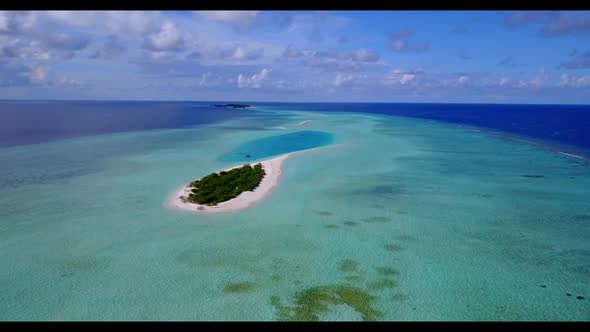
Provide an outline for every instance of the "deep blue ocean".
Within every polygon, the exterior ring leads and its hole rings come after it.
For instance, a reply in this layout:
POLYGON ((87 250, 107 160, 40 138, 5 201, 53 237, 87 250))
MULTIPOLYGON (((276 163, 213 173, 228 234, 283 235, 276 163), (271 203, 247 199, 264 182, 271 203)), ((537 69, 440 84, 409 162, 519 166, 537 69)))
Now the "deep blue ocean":
MULTIPOLYGON (((69 138, 107 133, 153 129, 190 127, 196 125, 217 122, 253 113, 248 110, 215 107, 211 105, 229 102, 193 101, 171 102, 137 101, 0 101, 0 147, 37 143, 69 138)), ((272 103, 252 102, 251 105, 264 108, 321 112, 352 112, 384 114, 428 119, 479 127, 521 137, 527 137, 546 144, 565 147, 586 154, 590 149, 590 105, 537 105, 503 104, 418 104, 396 103, 272 103)))

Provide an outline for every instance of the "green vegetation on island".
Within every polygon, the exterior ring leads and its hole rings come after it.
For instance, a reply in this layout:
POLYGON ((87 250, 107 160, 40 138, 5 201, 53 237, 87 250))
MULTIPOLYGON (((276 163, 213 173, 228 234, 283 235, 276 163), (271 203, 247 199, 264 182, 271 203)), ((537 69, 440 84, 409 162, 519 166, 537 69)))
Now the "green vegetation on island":
POLYGON ((252 167, 248 164, 243 165, 242 167, 218 173, 212 173, 200 179, 190 183, 189 187, 193 188, 187 198, 190 202, 212 206, 218 203, 226 201, 236 197, 244 191, 251 191, 259 185, 265 175, 265 172, 260 163, 252 167))

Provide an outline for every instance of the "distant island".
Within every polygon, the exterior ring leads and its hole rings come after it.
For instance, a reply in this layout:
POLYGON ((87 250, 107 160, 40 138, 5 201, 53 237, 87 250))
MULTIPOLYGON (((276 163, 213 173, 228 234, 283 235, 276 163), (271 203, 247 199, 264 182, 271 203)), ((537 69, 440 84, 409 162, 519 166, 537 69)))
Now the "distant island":
POLYGON ((221 202, 227 201, 236 197, 245 191, 253 191, 260 183, 265 175, 262 165, 259 163, 252 168, 248 163, 241 167, 232 169, 228 171, 222 171, 218 173, 212 173, 199 180, 194 181, 189 184, 190 193, 187 198, 189 202, 211 206, 221 202))
POLYGON ((219 107, 225 107, 236 108, 243 109, 251 107, 251 105, 241 104, 216 104, 212 106, 219 107))

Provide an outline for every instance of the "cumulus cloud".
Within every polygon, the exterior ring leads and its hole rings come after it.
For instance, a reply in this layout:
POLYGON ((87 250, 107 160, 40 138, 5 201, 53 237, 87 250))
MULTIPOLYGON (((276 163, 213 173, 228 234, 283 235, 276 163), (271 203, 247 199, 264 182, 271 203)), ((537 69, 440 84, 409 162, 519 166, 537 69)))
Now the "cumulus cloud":
POLYGON ((300 50, 290 45, 284 49, 284 50, 280 57, 282 59, 294 59, 303 57, 304 55, 303 51, 300 50))
POLYGON ((333 80, 332 83, 332 85, 338 87, 350 82, 354 79, 354 76, 351 74, 347 74, 337 73, 337 74, 333 80))
POLYGON ((461 75, 457 80, 458 84, 460 85, 464 85, 470 82, 470 77, 465 75, 461 75))
POLYGON ((394 69, 391 73, 387 74, 384 78, 384 83, 387 85, 395 85, 400 84, 404 86, 415 84, 417 80, 418 76, 425 74, 422 70, 404 71, 398 69, 394 69))
POLYGON ((29 73, 29 78, 32 84, 33 83, 44 83, 47 77, 47 69, 45 66, 39 65, 34 67, 33 67, 29 73))
POLYGON ((61 52, 62 56, 66 58, 70 58, 74 56, 75 52, 85 49, 89 44, 90 40, 89 37, 83 36, 78 35, 78 36, 69 35, 62 33, 52 33, 47 36, 43 41, 44 45, 48 48, 61 52))
POLYGON ((404 85, 409 82, 414 80, 416 77, 416 75, 414 74, 403 74, 401 78, 400 77, 400 82, 403 86, 404 85))
POLYGON ((544 68, 540 69, 537 75, 531 80, 530 79, 529 85, 534 88, 538 88, 546 86, 549 80, 549 76, 547 72, 546 72, 544 68))
POLYGON ((42 12, 32 12, 38 20, 47 23, 63 25, 70 27, 107 29, 111 33, 138 33, 151 32, 160 28, 161 22, 161 16, 159 12, 153 11, 44 11, 42 12))
POLYGON ((37 21, 37 17, 34 13, 30 12, 22 11, 0 11, 0 34, 13 34, 21 32, 30 30, 36 25, 37 21))
POLYGON ((379 54, 373 51, 363 48, 357 50, 354 54, 354 58, 359 61, 366 62, 374 62, 378 61, 380 57, 379 54))
POLYGON ((266 78, 270 72, 270 70, 264 67, 260 72, 248 77, 241 73, 240 73, 238 77, 237 82, 239 88, 260 88, 262 85, 262 83, 266 78))
POLYGON ((300 65, 311 67, 319 68, 326 71, 338 72, 347 71, 358 71, 372 63, 375 63, 381 58, 377 52, 364 48, 360 48, 353 52, 321 51, 309 52, 305 52, 292 48, 287 48, 279 58, 279 60, 292 59, 301 59, 298 63, 300 65))
POLYGON ((582 88, 590 88, 590 76, 571 76, 567 74, 563 73, 561 77, 560 81, 558 85, 563 87, 582 88))
POLYGON ((175 24, 169 21, 168 21, 163 24, 158 32, 150 34, 144 41, 144 48, 157 52, 168 51, 183 51, 185 48, 185 43, 181 33, 177 28, 175 24))
POLYGON ((48 49, 40 43, 36 41, 27 41, 19 38, 15 38, 4 41, 6 42, 0 44, 0 58, 16 58, 26 60, 48 60, 52 57, 48 49))
POLYGON ((237 45, 227 49, 222 50, 219 55, 223 59, 238 61, 247 61, 260 59, 264 54, 264 48, 249 48, 245 46, 241 45, 237 45))
POLYGON ((195 13, 201 18, 207 21, 211 21, 218 22, 230 25, 237 28, 248 28, 252 27, 256 23, 259 11, 199 11, 195 13))

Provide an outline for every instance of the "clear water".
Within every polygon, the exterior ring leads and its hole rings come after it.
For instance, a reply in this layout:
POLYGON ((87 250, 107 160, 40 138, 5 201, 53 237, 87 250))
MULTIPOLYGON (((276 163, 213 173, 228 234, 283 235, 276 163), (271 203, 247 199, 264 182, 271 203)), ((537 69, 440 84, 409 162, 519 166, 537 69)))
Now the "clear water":
POLYGON ((329 133, 318 131, 303 130, 291 133, 261 138, 259 139, 248 141, 231 150, 220 157, 220 160, 230 162, 240 162, 265 158, 279 155, 291 152, 305 150, 319 147, 331 144, 333 141, 333 135, 329 133))
MULTIPOLYGON (((270 298, 278 297, 283 305, 293 306, 296 293, 313 287, 347 283, 375 296, 373 307, 381 312, 379 320, 590 320, 590 166, 586 159, 580 159, 448 124, 376 114, 302 112, 267 109, 255 116, 241 116, 184 129, 162 129, 111 134, 0 149, 0 320, 275 320, 279 316, 270 298), (254 208, 231 214, 200 215, 166 209, 164 202, 173 189, 197 177, 235 164, 221 157, 247 143, 302 130, 297 124, 310 119, 304 130, 329 133, 334 141, 325 148, 299 154, 285 161, 282 182, 268 199, 254 208), (223 292, 229 284, 247 282, 250 287, 241 292, 223 292), (355 262, 353 270, 341 268, 344 260, 355 262), (384 268, 400 272, 393 275, 383 275, 384 268), (272 129, 279 124, 288 130, 272 129)), ((334 305, 320 317, 326 320, 358 320, 361 315, 346 305, 334 305)))

